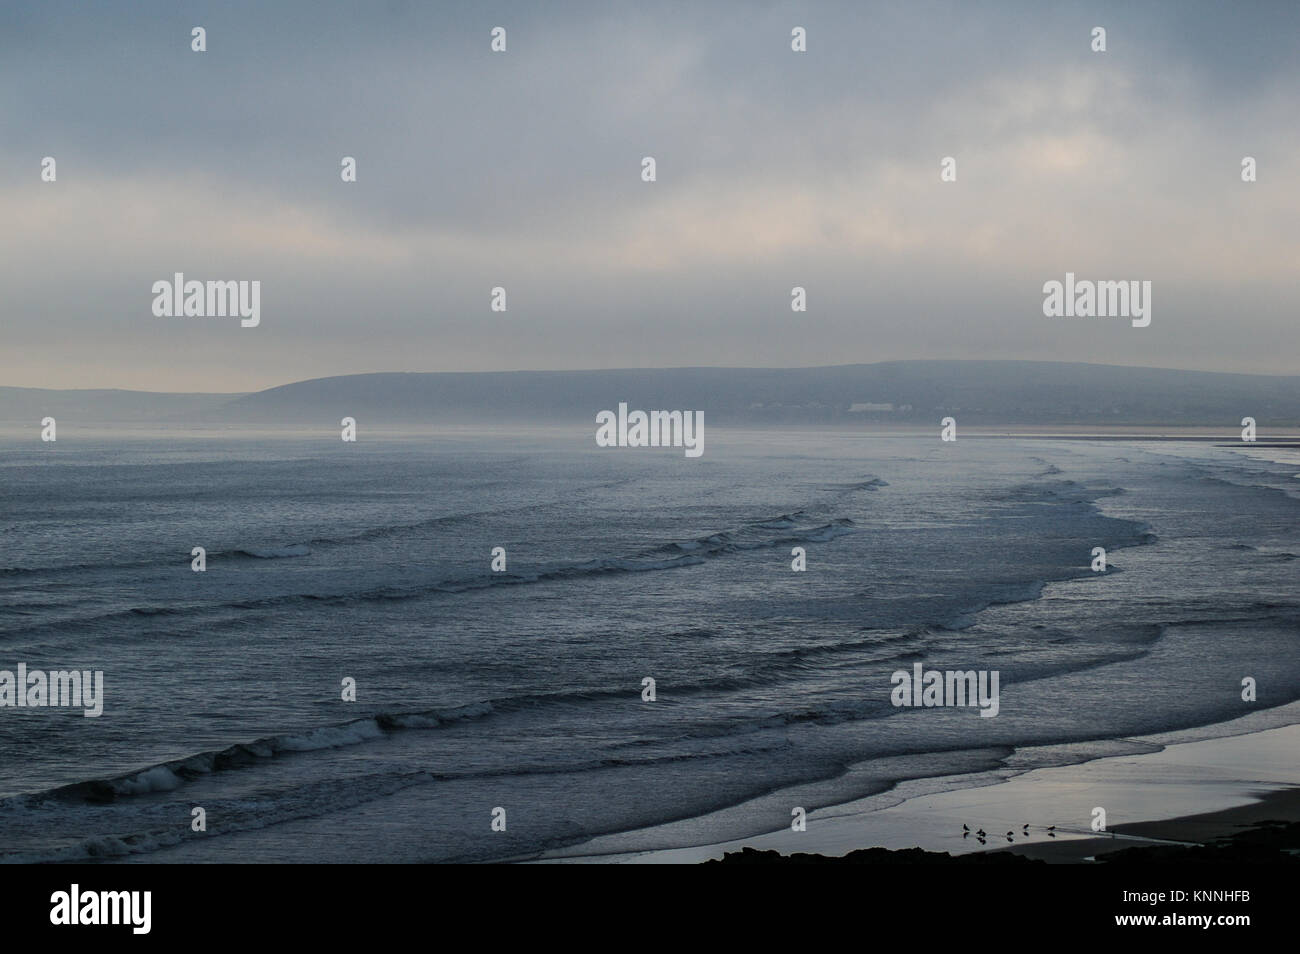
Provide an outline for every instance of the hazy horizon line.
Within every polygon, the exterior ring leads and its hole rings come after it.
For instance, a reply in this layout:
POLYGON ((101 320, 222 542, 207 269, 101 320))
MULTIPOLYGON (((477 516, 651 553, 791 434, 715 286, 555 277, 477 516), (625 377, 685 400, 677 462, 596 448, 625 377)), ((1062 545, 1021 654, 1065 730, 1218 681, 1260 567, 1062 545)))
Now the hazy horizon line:
POLYGON ((0 384, 0 389, 32 391, 54 391, 70 393, 98 391, 117 391, 142 394, 167 395, 183 394, 240 397, 304 383, 333 379, 374 375, 461 375, 539 374, 552 375, 620 372, 668 372, 696 370, 755 371, 788 371, 869 367, 894 364, 983 364, 1062 365, 1102 368, 1116 368, 1262 378, 1299 378, 1300 374, 1214 370, 1203 368, 1165 367, 1146 365, 1115 364, 1087 361, 1071 361, 1010 358, 983 358, 949 359, 915 358, 833 364, 793 365, 693 365, 638 367, 633 366, 554 369, 522 368, 505 369, 408 371, 392 370, 345 372, 295 379, 250 390, 226 391, 163 391, 117 386, 58 388, 0 384))

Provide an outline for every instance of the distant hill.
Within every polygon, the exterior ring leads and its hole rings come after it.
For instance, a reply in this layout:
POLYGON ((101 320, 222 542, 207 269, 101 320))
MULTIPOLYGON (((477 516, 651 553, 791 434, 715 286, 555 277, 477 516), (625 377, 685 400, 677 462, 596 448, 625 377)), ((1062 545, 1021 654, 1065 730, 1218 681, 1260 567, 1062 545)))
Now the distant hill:
POLYGON ((714 423, 847 423, 859 421, 931 424, 949 413, 970 424, 1127 424, 1236 426, 1243 416, 1254 416, 1259 424, 1300 426, 1300 378, 1074 364, 1008 361, 907 361, 801 369, 700 368, 553 372, 368 374, 309 380, 254 393, 229 402, 219 413, 244 422, 304 421, 348 415, 395 422, 495 420, 591 422, 596 412, 626 400, 630 408, 703 410, 714 423))
POLYGON ((100 420, 154 420, 270 427, 313 426, 351 416, 384 426, 481 421, 591 424, 597 411, 627 402, 631 409, 703 410, 711 423, 931 424, 950 414, 965 424, 1216 426, 1232 431, 1244 416, 1253 416, 1260 426, 1300 426, 1300 376, 1267 376, 1065 363, 1010 361, 901 361, 864 365, 786 369, 696 368, 542 372, 400 373, 361 374, 307 380, 244 395, 168 395, 115 391, 77 392, 0 388, 0 421, 30 420, 48 408, 100 420))

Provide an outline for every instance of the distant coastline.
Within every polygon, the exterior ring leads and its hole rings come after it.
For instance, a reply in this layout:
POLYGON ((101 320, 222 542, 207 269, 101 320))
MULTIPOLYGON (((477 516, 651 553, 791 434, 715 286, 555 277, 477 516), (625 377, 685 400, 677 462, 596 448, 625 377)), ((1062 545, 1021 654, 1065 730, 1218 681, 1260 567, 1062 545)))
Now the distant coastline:
POLYGON ((1252 375, 1058 362, 977 361, 903 361, 810 368, 679 368, 558 371, 370 373, 311 379, 241 394, 167 394, 109 389, 64 390, 0 387, 0 422, 28 424, 50 415, 64 424, 97 423, 288 428, 336 425, 342 416, 352 416, 369 429, 395 429, 454 423, 547 423, 585 426, 599 410, 623 403, 645 409, 689 408, 703 412, 709 426, 831 426, 884 431, 928 431, 946 417, 955 418, 961 435, 1015 428, 1017 437, 1034 428, 1072 435, 1078 429, 1130 428, 1146 437, 1176 430, 1182 440, 1191 428, 1205 428, 1203 436, 1226 440, 1238 437, 1244 418, 1255 420, 1263 441, 1300 432, 1300 376, 1252 375))

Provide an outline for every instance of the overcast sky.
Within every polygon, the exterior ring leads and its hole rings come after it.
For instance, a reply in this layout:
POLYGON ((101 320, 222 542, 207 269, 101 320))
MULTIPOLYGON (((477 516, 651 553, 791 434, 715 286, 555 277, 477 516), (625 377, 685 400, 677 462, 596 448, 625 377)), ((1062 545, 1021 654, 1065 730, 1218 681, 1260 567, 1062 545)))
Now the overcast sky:
POLYGON ((802 366, 916 358, 1017 358, 1300 374, 1300 3, 1140 3, 634 3, 258 2, 4 3, 0 13, 0 385, 240 392, 325 375, 372 371, 557 369, 707 365, 802 366), (1043 317, 1043 283, 1070 272, 1086 278, 1152 280, 1152 323, 1043 317), (154 317, 152 284, 179 271, 188 278, 261 281, 261 322, 154 317), (508 312, 489 310, 491 287, 507 288, 508 312), (790 289, 807 288, 808 312, 791 313, 790 289), (1258 182, 1241 182, 1241 157, 1258 159, 1258 182), (941 157, 957 158, 957 182, 940 182, 941 157), (342 156, 357 158, 358 182, 340 180, 342 156), (641 157, 656 157, 658 181, 641 182, 641 157), (208 52, 191 52, 191 27, 206 28, 208 52), (489 50, 492 27, 507 29, 507 53, 489 50), (1107 53, 1091 52, 1092 27, 1107 28, 1107 53), (792 27, 806 27, 808 52, 791 52, 792 27), (57 159, 57 182, 41 182, 41 157, 57 159))

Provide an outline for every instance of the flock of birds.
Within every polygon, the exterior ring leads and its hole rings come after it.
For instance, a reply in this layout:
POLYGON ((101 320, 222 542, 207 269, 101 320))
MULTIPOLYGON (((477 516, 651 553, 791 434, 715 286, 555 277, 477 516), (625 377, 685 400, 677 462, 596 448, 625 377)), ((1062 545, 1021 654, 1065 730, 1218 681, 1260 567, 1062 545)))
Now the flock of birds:
MULTIPOLYGON (((986 845, 989 836, 982 828, 974 832, 965 824, 962 824, 963 839, 967 838, 973 833, 981 845, 986 845)), ((1055 837, 1056 825, 1044 829, 1050 839, 1055 837)), ((1021 837, 1028 837, 1029 833, 1030 825, 1026 823, 1022 826, 1021 837)), ((1007 842, 1014 843, 1014 830, 1009 830, 1005 835, 1007 842)))

